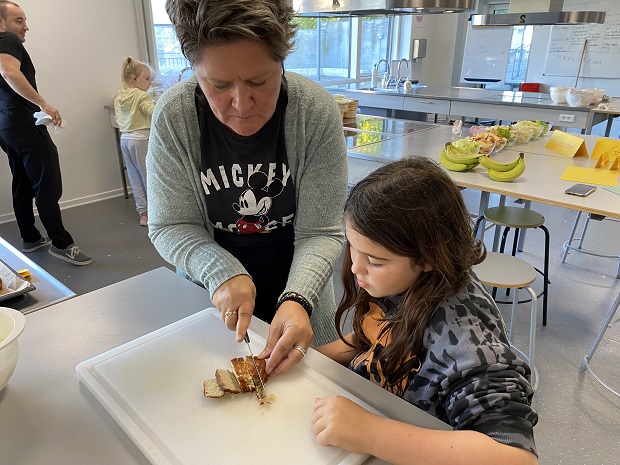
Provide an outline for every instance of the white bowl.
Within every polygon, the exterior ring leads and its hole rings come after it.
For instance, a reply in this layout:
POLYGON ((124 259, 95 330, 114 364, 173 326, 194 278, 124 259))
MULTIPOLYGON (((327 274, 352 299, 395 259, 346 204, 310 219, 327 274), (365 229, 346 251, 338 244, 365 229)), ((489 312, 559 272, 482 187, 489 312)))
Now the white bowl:
POLYGON ((554 86, 549 88, 549 92, 552 100, 555 104, 566 104, 566 92, 571 87, 563 86, 554 86))
POLYGON ((585 89, 582 89, 586 91, 590 91, 594 92, 594 96, 593 101, 596 102, 600 102, 605 94, 605 92, 603 89, 593 88, 589 88, 585 89))
POLYGON ((6 386, 14 371, 17 364, 18 356, 18 338, 25 328, 25 317, 21 312, 8 308, 0 307, 0 391, 6 386))
POLYGON ((594 91, 590 90, 579 90, 571 88, 566 93, 566 97, 568 105, 572 107, 584 107, 589 106, 592 102, 594 98, 594 91))

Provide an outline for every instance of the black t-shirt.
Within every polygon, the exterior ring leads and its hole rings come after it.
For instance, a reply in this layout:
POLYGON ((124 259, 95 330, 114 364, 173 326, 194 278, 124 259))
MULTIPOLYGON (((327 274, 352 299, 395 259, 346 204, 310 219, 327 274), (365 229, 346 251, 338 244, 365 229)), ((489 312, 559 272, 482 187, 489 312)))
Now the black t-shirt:
POLYGON ((284 80, 273 117, 254 136, 242 137, 234 134, 215 117, 201 90, 197 85, 195 97, 201 133, 201 176, 210 220, 214 228, 214 240, 239 260, 251 276, 256 288, 255 306, 253 315, 269 323, 276 311, 278 298, 285 288, 294 254, 294 236, 293 220, 296 212, 295 189, 288 164, 284 131, 284 118, 288 97, 284 80))
MULTIPOLYGON (((34 124, 34 120, 33 113, 40 110, 38 106, 25 99, 15 92, 4 79, 0 75, 0 130, 25 124, 34 124)), ((37 90, 35 78, 35 68, 28 53, 19 39, 15 34, 8 32, 2 32, 0 35, 0 54, 7 54, 14 57, 20 61, 20 70, 35 90, 37 90)))
POLYGON ((216 240, 223 235, 218 232, 224 231, 225 240, 237 246, 253 246, 291 240, 296 207, 294 186, 288 164, 284 134, 284 115, 288 99, 285 83, 283 83, 273 117, 255 134, 247 137, 236 135, 216 118, 199 86, 196 89, 196 101, 201 130, 201 176, 210 220, 216 231, 216 240))

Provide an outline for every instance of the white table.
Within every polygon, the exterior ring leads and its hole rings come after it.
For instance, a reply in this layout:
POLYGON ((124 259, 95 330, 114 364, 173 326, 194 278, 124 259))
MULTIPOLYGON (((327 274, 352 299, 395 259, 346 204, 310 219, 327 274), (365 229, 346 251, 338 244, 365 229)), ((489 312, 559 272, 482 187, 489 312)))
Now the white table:
MULTIPOLYGON (((44 311, 26 315, 26 330, 19 339, 20 353, 17 368, 7 387, 0 394, 0 463, 9 465, 145 465, 149 462, 98 402, 78 381, 76 374, 77 364, 210 306, 211 302, 207 291, 163 267, 52 306, 44 311)), ((390 417, 404 421, 414 418, 420 426, 447 428, 445 424, 311 349, 304 360, 326 376, 390 417)), ((265 338, 269 326, 255 319, 251 328, 265 338)), ((366 463, 376 465, 386 463, 371 457, 366 463)))

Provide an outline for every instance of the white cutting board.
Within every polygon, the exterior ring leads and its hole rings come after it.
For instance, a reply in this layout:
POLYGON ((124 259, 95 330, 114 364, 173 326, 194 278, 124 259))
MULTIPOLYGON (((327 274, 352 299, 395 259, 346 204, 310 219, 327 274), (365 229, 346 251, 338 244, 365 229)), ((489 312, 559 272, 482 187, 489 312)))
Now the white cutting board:
MULTIPOLYGON (((216 368, 230 368, 230 358, 248 355, 247 345, 236 343, 233 332, 226 329, 217 311, 209 308, 79 364, 76 369, 79 378, 154 465, 242 465, 351 465, 360 464, 369 456, 350 453, 339 448, 319 446, 311 429, 314 398, 337 394, 345 396, 377 414, 374 409, 355 397, 302 362, 284 374, 268 380, 267 393, 276 397, 272 404, 261 407, 255 395, 251 393, 214 399, 203 397, 203 380, 215 377, 216 368)), ((252 351, 257 354, 264 348, 265 340, 250 330, 252 351)))

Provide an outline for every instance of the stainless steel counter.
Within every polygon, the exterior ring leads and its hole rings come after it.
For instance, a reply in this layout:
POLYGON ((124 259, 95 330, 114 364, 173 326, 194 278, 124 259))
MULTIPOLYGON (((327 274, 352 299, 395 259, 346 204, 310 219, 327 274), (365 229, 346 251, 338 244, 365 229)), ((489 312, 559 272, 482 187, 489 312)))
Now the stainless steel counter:
POLYGON ((556 127, 578 128, 589 134, 594 125, 612 118, 620 113, 620 99, 613 98, 609 103, 619 108, 606 113, 596 111, 597 105, 593 104, 586 107, 571 107, 565 104, 554 104, 548 94, 538 93, 490 90, 477 88, 429 86, 414 85, 410 93, 404 92, 403 88, 371 89, 365 84, 352 84, 345 86, 328 88, 331 92, 343 94, 348 97, 359 99, 359 107, 380 108, 416 112, 452 115, 461 118, 466 117, 487 118, 498 120, 513 120, 538 119, 551 122, 556 127))
POLYGON ((8 300, 1 301, 0 306, 8 307, 20 311, 25 314, 44 308, 56 303, 75 297, 76 294, 57 280, 38 265, 12 246, 0 236, 0 259, 7 264, 13 269, 17 271, 24 269, 28 269, 32 276, 28 279, 36 288, 35 290, 8 300))
MULTIPOLYGON (((211 306, 208 291, 162 267, 58 304, 48 311, 27 315, 25 331, 19 340, 20 354, 14 375, 0 395, 0 464, 56 465, 110 464, 143 465, 150 463, 91 393, 78 382, 76 371, 77 364, 211 306)), ((304 360, 319 372, 390 417, 429 427, 448 429, 444 423, 311 349, 304 360)), ((267 323, 253 319, 252 330, 266 338, 268 331, 267 323)), ((383 461, 371 457, 366 464, 385 465, 383 461)), ((209 453, 205 450, 205 463, 209 463, 209 453)), ((301 422, 310 422, 310 418, 299 418, 301 422)))

